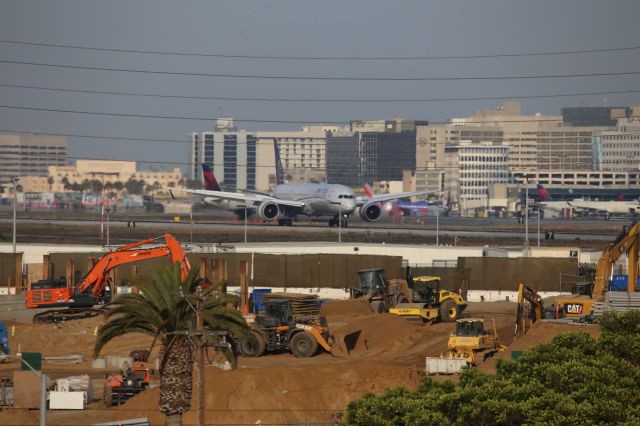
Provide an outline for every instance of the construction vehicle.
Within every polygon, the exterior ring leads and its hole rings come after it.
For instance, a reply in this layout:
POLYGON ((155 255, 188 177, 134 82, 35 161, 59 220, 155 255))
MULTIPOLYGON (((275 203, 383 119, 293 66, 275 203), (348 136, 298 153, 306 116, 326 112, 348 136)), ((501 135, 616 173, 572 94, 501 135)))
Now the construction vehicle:
POLYGON ((410 318, 418 318, 425 322, 437 320, 445 322, 454 322, 466 307, 466 303, 460 294, 440 289, 440 277, 422 276, 412 278, 409 267, 407 270, 407 279, 395 279, 387 280, 384 268, 359 270, 360 286, 354 293, 354 297, 368 300, 374 313, 388 312, 410 318))
POLYGON ((537 321, 542 319, 544 308, 542 297, 534 290, 526 286, 524 282, 520 282, 518 286, 518 290, 516 314, 516 319, 515 323, 514 336, 520 336, 525 334, 530 325, 537 321), (528 307, 526 302, 530 305, 528 307))
POLYGON ((459 374, 463 368, 469 365, 473 366, 476 365, 477 355, 484 352, 484 360, 498 352, 503 351, 506 347, 499 343, 494 321, 493 323, 493 330, 489 331, 484 328, 484 319, 467 318, 469 319, 457 319, 455 332, 451 335, 448 341, 448 353, 439 357, 426 357, 426 370, 427 374, 459 374))
POLYGON ((484 354, 484 360, 498 352, 504 350, 506 347, 500 344, 495 326, 495 320, 493 323, 493 330, 489 331, 484 328, 484 319, 467 318, 469 319, 460 319, 456 321, 456 327, 455 331, 450 337, 448 342, 449 358, 464 358, 471 365, 475 365, 476 361, 476 355, 482 351, 484 354))
POLYGON ((352 298, 367 300, 373 312, 380 313, 387 312, 393 307, 400 303, 409 303, 409 293, 406 281, 394 279, 391 283, 386 276, 386 271, 382 268, 375 268, 373 269, 366 269, 358 271, 359 281, 359 288, 352 291, 352 298))
POLYGON ((186 277, 190 267, 187 257, 180 244, 173 236, 166 234, 164 236, 145 240, 117 248, 101 257, 93 266, 76 287, 68 287, 65 278, 39 281, 33 284, 26 294, 26 307, 31 308, 68 308, 48 311, 34 315, 34 322, 38 323, 49 322, 56 322, 99 315, 100 311, 92 307, 96 305, 103 305, 111 300, 111 280, 109 274, 114 268, 124 264, 162 257, 169 256, 172 262, 180 265, 182 270, 182 278, 186 277), (164 239, 165 245, 145 249, 140 247, 164 239))
POLYGON ((266 352, 289 351, 297 357, 311 357, 317 353, 319 346, 331 353, 335 340, 329 334, 326 320, 319 316, 319 308, 316 302, 309 300, 309 295, 298 295, 287 293, 273 293, 263 299, 264 312, 258 312, 250 328, 251 334, 240 339, 237 346, 241 354, 246 357, 257 357, 262 355, 266 352))
POLYGON ((604 249, 597 265, 593 283, 573 287, 572 292, 578 297, 568 298, 560 298, 555 301, 560 317, 579 318, 591 316, 593 305, 604 300, 605 295, 609 288, 609 282, 615 262, 623 255, 627 255, 628 284, 627 293, 637 292, 639 251, 640 245, 640 225, 635 221, 629 226, 625 226, 617 238, 604 249))
POLYGON ((125 365, 123 370, 120 374, 114 375, 115 374, 108 375, 105 381, 103 391, 103 402, 106 407, 118 406, 122 404, 132 397, 149 388, 152 376, 154 377, 155 371, 146 367, 144 364, 134 364, 133 366, 125 365))

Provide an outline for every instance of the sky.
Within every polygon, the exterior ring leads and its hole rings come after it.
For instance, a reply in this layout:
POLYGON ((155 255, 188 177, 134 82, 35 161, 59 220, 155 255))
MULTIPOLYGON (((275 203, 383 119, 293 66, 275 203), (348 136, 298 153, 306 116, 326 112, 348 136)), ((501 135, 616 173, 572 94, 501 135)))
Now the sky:
MULTIPOLYGON (((237 119, 286 121, 293 123, 237 122, 238 127, 249 130, 296 130, 306 122, 345 122, 358 119, 389 119, 398 117, 436 122, 470 115, 474 110, 497 107, 499 100, 418 102, 397 102, 401 99, 500 97, 640 90, 640 75, 505 80, 393 81, 266 79, 140 73, 48 67, 1 62, 8 61, 186 73, 240 75, 353 77, 464 77, 603 73, 640 71, 640 49, 599 53, 490 58, 411 60, 308 60, 259 59, 111 52, 0 43, 0 106, 124 114, 174 116, 191 119, 150 118, 76 114, 0 107, 0 130, 106 136, 113 138, 149 138, 155 141, 124 141, 70 137, 69 156, 175 163, 176 167, 188 161, 188 132, 212 130, 215 116, 228 115, 237 119), (205 97, 305 99, 396 99, 392 102, 281 102, 168 98, 61 92, 1 86, 5 84, 63 89, 205 97)), ((427 1, 335 0, 210 1, 126 0, 96 1, 80 0, 36 1, 0 1, 0 40, 133 50, 256 56, 382 58, 486 55, 600 49, 640 46, 637 22, 640 17, 640 2, 634 0, 609 2, 580 0, 520 2, 508 1, 427 1)), ((640 93, 521 100, 523 113, 559 114, 563 106, 640 105, 640 93)))

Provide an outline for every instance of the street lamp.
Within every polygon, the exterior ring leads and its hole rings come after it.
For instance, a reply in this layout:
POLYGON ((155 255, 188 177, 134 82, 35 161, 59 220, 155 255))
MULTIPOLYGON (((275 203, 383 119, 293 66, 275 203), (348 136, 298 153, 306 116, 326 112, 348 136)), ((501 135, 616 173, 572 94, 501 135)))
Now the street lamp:
POLYGON ((110 233, 109 229, 110 219, 110 214, 111 210, 110 208, 106 208, 105 210, 107 218, 106 225, 106 244, 108 248, 110 245, 110 233))
POLYGON ((18 177, 12 177, 11 179, 13 186, 13 252, 15 255, 16 251, 16 219, 17 197, 17 183, 19 179, 18 177))

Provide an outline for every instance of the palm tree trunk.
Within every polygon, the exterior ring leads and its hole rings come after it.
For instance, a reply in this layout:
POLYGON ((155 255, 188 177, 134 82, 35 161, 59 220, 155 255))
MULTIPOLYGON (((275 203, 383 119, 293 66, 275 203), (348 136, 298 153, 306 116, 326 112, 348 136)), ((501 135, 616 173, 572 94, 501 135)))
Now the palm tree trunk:
POLYGON ((192 367, 193 361, 191 348, 185 336, 176 336, 172 344, 165 346, 167 350, 164 361, 160 368, 160 395, 159 408, 162 413, 166 415, 166 425, 181 425, 181 414, 191 409, 192 385, 192 367))

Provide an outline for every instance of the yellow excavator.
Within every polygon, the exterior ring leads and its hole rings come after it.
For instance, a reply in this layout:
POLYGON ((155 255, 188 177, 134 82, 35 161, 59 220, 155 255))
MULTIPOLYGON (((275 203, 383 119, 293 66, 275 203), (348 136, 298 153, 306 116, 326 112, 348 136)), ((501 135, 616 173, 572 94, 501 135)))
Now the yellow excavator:
POLYGON ((597 265, 593 285, 582 286, 574 288, 572 292, 586 297, 560 298, 556 300, 556 304, 562 316, 570 318, 579 318, 591 315, 594 303, 604 300, 604 296, 608 289, 614 263, 623 255, 627 255, 628 287, 627 291, 630 293, 638 291, 637 285, 638 279, 638 265, 640 242, 640 226, 636 221, 629 226, 625 226, 616 239, 605 248, 597 265))
POLYGON ((542 297, 534 290, 526 286, 524 282, 520 282, 518 286, 518 292, 514 336, 520 336, 524 335, 529 327, 535 322, 542 319, 544 308, 542 297), (528 308, 526 302, 528 302, 529 306, 528 308))

